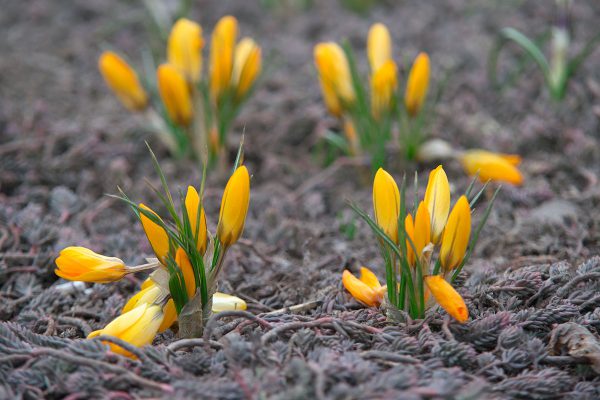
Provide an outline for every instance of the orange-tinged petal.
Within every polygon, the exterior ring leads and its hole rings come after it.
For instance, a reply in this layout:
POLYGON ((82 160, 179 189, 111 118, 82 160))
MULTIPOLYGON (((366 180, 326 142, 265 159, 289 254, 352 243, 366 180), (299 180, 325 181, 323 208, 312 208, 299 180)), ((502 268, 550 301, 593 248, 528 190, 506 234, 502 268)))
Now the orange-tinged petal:
POLYGON ((415 60, 409 74, 405 95, 405 106, 408 113, 412 118, 420 112, 425 101, 429 85, 430 71, 430 63, 428 55, 425 53, 420 53, 415 60))
POLYGON ((414 222, 412 215, 408 213, 405 218, 405 231, 407 235, 406 245, 407 251, 407 260, 410 266, 415 266, 415 254, 409 241, 408 238, 415 244, 415 240, 414 231, 415 231, 414 222))
POLYGON ((159 93, 163 103, 170 118, 173 122, 181 126, 188 126, 192 122, 193 116, 193 108, 192 99, 184 75, 174 66, 170 64, 161 64, 157 70, 157 78, 159 93))
POLYGON ((414 239, 413 243, 417 252, 419 259, 421 259, 423 255, 423 250, 430 242, 431 233, 430 232, 430 218, 429 213, 427 207, 423 201, 421 201, 418 207, 417 212, 415 218, 414 235, 414 239))
POLYGON ((396 243, 398 243, 398 222, 400 206, 400 194, 396 183, 391 175, 380 167, 375 176, 373 186, 373 202, 375 218, 376 222, 386 234, 396 243))
POLYGON ((235 43, 237 38, 238 26, 237 20, 232 16, 224 16, 219 20, 214 29, 211 37, 210 58, 210 88, 211 96, 214 102, 218 103, 225 91, 229 88, 231 81, 234 62, 234 51, 235 43))
POLYGON ((169 299, 163 308, 163 312, 164 316, 161 324, 158 329, 158 332, 161 333, 170 328, 177 319, 177 315, 176 310, 173 299, 169 299))
POLYGON ((464 257, 469 242, 471 229, 471 211, 467 198, 463 195, 459 199, 451 212, 445 229, 443 234, 440 252, 440 259, 443 270, 448 272, 460 265, 464 257))
POLYGON ((369 269, 365 267, 361 267, 360 270, 360 277, 359 279, 368 286, 373 289, 380 289, 381 285, 376 275, 369 269))
POLYGON ((434 244, 438 244, 447 221, 450 209, 450 203, 451 199, 449 183, 447 176, 441 165, 430 172, 429 179, 425 194, 424 201, 427 207, 431 220, 431 240, 434 244))
POLYGON ((191 229, 193 235, 197 235, 197 249, 203 256, 206 251, 207 245, 207 225, 204 207, 200 206, 200 198, 195 188, 191 186, 188 186, 185 202, 186 211, 188 216, 191 229), (199 227, 198 229, 198 209, 200 208, 199 227), (197 228, 198 232, 196 232, 197 228))
POLYGON ((440 306, 451 316, 461 323, 468 321, 468 310, 463 299, 457 291, 445 280, 439 275, 425 277, 425 283, 440 306))
POLYGON ((364 282, 357 278, 347 270, 344 270, 342 278, 342 282, 344 286, 356 300, 370 307, 375 307, 380 305, 383 298, 383 291, 380 289, 375 289, 371 287, 364 282))
MULTIPOLYGON (((140 211, 140 219, 144 230, 153 250, 160 262, 164 264, 165 258, 169 252, 170 248, 168 235, 164 228, 154 222, 140 211)), ((160 218, 155 212, 145 205, 142 202, 139 207, 153 214, 160 219, 160 218)))
POLYGON ((381 116, 390 111, 392 104, 393 97, 396 91, 397 85, 397 67, 394 61, 390 60, 382 65, 374 74, 371 79, 371 107, 373 115, 378 120, 381 116))
POLYGON ((193 83, 199 82, 201 76, 202 62, 202 49, 204 45, 204 41, 202 37, 202 28, 195 22, 185 18, 180 18, 173 26, 168 40, 167 51, 167 56, 169 63, 173 65, 181 71, 188 82, 193 83))
POLYGON ((222 245, 226 247, 230 246, 236 242, 242 234, 244 227, 249 204, 250 192, 250 179, 248 171, 244 165, 238 167, 229 180, 224 191, 221 204, 219 222, 217 228, 217 236, 222 245))
POLYGON ((484 183, 489 180, 493 181, 506 182, 515 185, 521 185, 523 181, 523 177, 517 167, 521 160, 519 156, 515 155, 498 154, 483 150, 468 150, 461 155, 460 160, 467 174, 473 176, 479 172, 479 180, 484 183))
POLYGON ((372 25, 368 33, 367 46, 368 59, 373 72, 377 71, 383 64, 392 59, 392 40, 389 32, 386 26, 381 23, 377 23, 372 25))
POLYGON ((119 56, 115 53, 106 50, 99 58, 98 65, 100 71, 106 83, 115 94, 124 106, 131 111, 139 111, 145 109, 148 103, 148 98, 146 93, 139 81, 136 72, 119 56))
POLYGON ((186 253, 182 248, 178 248, 175 258, 176 263, 182 271, 185 283, 188 298, 192 298, 196 291, 195 275, 192 266, 186 253))
POLYGON ((121 259, 113 257, 107 257, 96 253, 89 249, 83 247, 71 246, 62 250, 55 262, 57 267, 54 272, 62 278, 73 281, 77 281, 101 283, 105 283, 117 281, 123 278, 127 273, 127 268, 121 259))

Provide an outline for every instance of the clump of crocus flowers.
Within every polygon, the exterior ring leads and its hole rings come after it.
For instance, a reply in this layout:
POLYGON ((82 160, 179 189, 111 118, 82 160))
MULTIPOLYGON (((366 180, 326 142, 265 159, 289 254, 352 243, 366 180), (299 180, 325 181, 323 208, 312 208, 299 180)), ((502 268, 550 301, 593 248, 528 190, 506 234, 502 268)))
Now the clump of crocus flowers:
POLYGON ((399 91, 398 78, 398 67, 392 56, 392 40, 387 26, 377 22, 369 30, 367 42, 367 51, 370 69, 368 90, 365 86, 356 66, 353 53, 349 46, 342 47, 333 42, 319 43, 314 47, 314 57, 324 100, 329 112, 340 120, 344 132, 344 136, 329 132, 325 138, 350 155, 370 154, 372 161, 372 165, 375 169, 383 165, 385 161, 386 144, 393 136, 394 122, 399 121, 399 140, 409 159, 415 156, 416 148, 420 142, 423 123, 422 115, 429 85, 430 71, 430 62, 427 53, 418 54, 410 70, 403 96, 399 91))
MULTIPOLYGON (((128 266, 119 258, 103 256, 83 247, 66 247, 56 260, 56 274, 66 280, 100 283, 114 282, 123 279, 126 275, 143 271, 153 271, 141 286, 141 290, 125 304, 122 314, 102 329, 91 333, 88 338, 104 335, 114 336, 136 346, 150 344, 158 332, 168 329, 177 321, 180 337, 197 337, 201 335, 205 321, 214 312, 246 308, 245 302, 236 297, 216 292, 217 280, 229 248, 238 240, 242 233, 249 204, 250 178, 246 167, 237 163, 223 193, 217 229, 213 237, 207 229, 207 222, 202 197, 204 183, 199 191, 192 186, 188 187, 186 193, 180 192, 180 205, 177 209, 158 163, 152 152, 155 167, 161 178, 164 193, 157 192, 171 220, 165 220, 145 204, 132 202, 123 192, 119 197, 131 207, 139 219, 155 255, 142 265, 128 266)), ((114 351, 124 354, 130 353, 114 344, 109 344, 114 351)))
POLYGON ((167 45, 167 61, 159 65, 156 71, 156 89, 148 83, 155 81, 150 77, 141 81, 136 72, 123 58, 111 51, 104 52, 99 59, 99 68, 107 84, 126 108, 132 112, 144 115, 150 126, 174 155, 181 156, 191 155, 211 162, 224 153, 228 131, 241 106, 249 96, 261 70, 261 48, 248 36, 238 41, 238 22, 233 16, 225 16, 218 21, 211 36, 208 74, 204 77, 202 51, 205 44, 201 26, 195 22, 184 18, 178 20, 171 29, 167 45), (157 92, 160 99, 155 99, 150 95, 157 92))
MULTIPOLYGON (((405 182, 400 189, 391 175, 383 169, 379 169, 374 177, 373 194, 374 220, 355 205, 351 206, 371 227, 378 239, 386 271, 386 285, 382 286, 374 273, 367 268, 362 267, 359 279, 348 271, 344 271, 342 279, 345 288, 360 302, 369 306, 379 306, 384 300, 387 291, 387 301, 390 307, 407 312, 411 318, 424 318, 426 310, 436 302, 450 315, 462 323, 468 319, 468 310, 463 299, 452 285, 472 252, 480 232, 488 216, 497 192, 493 196, 477 229, 472 235, 471 208, 484 191, 485 186, 469 200, 474 181, 465 194, 460 196, 452 207, 448 178, 441 165, 430 173, 424 199, 418 202, 416 195, 410 212, 405 197, 405 182)), ((415 191, 418 182, 415 177, 415 191)))

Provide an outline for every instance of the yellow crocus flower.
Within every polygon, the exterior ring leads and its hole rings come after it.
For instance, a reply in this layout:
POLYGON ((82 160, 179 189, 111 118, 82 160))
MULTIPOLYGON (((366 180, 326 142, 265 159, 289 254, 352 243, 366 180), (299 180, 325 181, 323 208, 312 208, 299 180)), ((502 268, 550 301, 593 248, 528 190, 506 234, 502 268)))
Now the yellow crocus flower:
POLYGON ((321 86, 327 88, 327 93, 324 89, 324 96, 327 101, 331 101, 331 93, 335 93, 336 98, 342 103, 346 104, 350 104, 354 102, 356 96, 354 91, 349 64, 346 56, 342 48, 334 42, 318 43, 314 49, 314 54, 315 62, 322 84, 321 86))
MULTIPOLYGON (((102 335, 113 336, 138 347, 151 344, 158 331, 164 317, 161 305, 142 303, 141 305, 121 315, 108 324, 105 328, 92 332, 88 336, 89 339, 102 335)), ((133 355, 116 344, 108 343, 113 352, 129 356, 133 355)))
POLYGON ((378 71, 385 63, 392 59, 392 40, 389 32, 386 26, 381 23, 377 23, 372 25, 368 33, 367 48, 368 57, 372 72, 378 71))
MULTIPOLYGON (((139 215, 144 230, 154 252, 161 263, 165 263, 165 258, 169 252, 170 248, 169 238, 167 233, 164 228, 153 221, 142 212, 139 215)), ((153 214, 160 219, 160 217, 152 210, 144 204, 140 202, 139 207, 153 214)))
POLYGON ((373 201, 375 220, 382 230, 396 243, 398 243, 398 222, 400 206, 400 194, 396 183, 391 175, 380 167, 375 176, 373 186, 373 201))
POLYGON ((173 26, 168 40, 167 51, 167 58, 170 64, 178 68, 185 77, 188 82, 193 83, 199 82, 201 76, 202 64, 202 49, 204 45, 204 41, 202 37, 202 29, 200 25, 195 22, 185 18, 180 18, 173 26))
POLYGON ((371 79, 371 106, 373 115, 377 120, 385 113, 389 111, 392 105, 392 100, 397 87, 397 67, 393 60, 388 60, 375 72, 371 79))
POLYGON ((241 235, 244 227, 249 204, 250 190, 250 179, 248 171, 244 165, 238 167, 229 180, 224 191, 221 204, 219 220, 217 228, 217 236, 220 242, 224 247, 228 247, 235 243, 241 235))
POLYGON ((148 98, 146 93, 139 81, 136 72, 119 56, 115 52, 106 51, 101 54, 98 63, 99 69, 106 83, 115 94, 123 105, 129 110, 134 112, 144 110, 148 103, 148 98))
POLYGON ((235 89, 236 100, 239 101, 245 97, 257 78, 261 70, 261 48, 251 38, 245 37, 235 47, 233 72, 232 79, 232 85, 235 89))
POLYGON ((360 302, 370 307, 376 307, 380 305, 383 299, 385 288, 381 286, 376 276, 372 271, 365 267, 361 267, 360 272, 360 278, 356 278, 352 273, 345 269, 342 276, 342 281, 343 285, 354 298, 360 302))
POLYGON ((214 29, 211 37, 210 60, 210 90, 213 101, 218 103, 224 92, 228 90, 231 82, 234 59, 234 47, 236 42, 238 26, 237 21, 233 16, 225 16, 219 20, 214 29))
POLYGON ((212 299, 212 312, 216 313, 224 311, 245 310, 247 309, 247 305, 245 301, 235 296, 230 295, 218 292, 215 292, 212 299))
POLYGON ((175 123, 181 126, 188 126, 192 122, 193 114, 193 105, 191 96, 185 79, 181 72, 174 66, 170 64, 161 64, 157 70, 157 78, 159 93, 164 105, 171 120, 175 123))
POLYGON ((406 243, 407 253, 406 257, 410 266, 415 265, 415 254, 409 241, 408 238, 414 242, 415 241, 414 234, 414 220, 411 214, 407 213, 405 220, 405 230, 407 237, 406 243))
POLYGON ((425 282, 438 304, 451 316, 461 323, 468 321, 468 310, 463 299, 460 295, 444 278, 439 275, 434 275, 425 277, 425 282))
MULTIPOLYGON (((408 237, 411 240, 418 255, 420 263, 425 261, 423 251, 430 242, 430 220, 429 213, 426 206, 422 200, 417 209, 416 215, 414 221, 410 212, 405 219, 405 230, 408 237)), ((416 261, 413 249, 407 238, 406 244, 407 248, 407 259, 410 265, 414 266, 416 261)))
POLYGON ((428 55, 422 52, 417 56, 409 73, 405 95, 405 106, 409 116, 413 117, 420 113, 427 94, 430 76, 430 61, 428 55))
POLYGON ((471 177, 479 172, 479 180, 485 184, 488 180, 506 182, 515 185, 521 185, 523 181, 523 177, 517 167, 520 163, 521 159, 518 155, 500 154, 482 150, 476 149, 465 151, 459 158, 465 170, 471 177))
POLYGON ((440 259, 442 267, 445 273, 450 271, 460 265, 465 255, 469 241, 471 229, 471 211, 467 198, 463 195, 459 199, 450 213, 442 238, 440 253, 440 259))
MULTIPOLYGON (((152 279, 148 278, 142 286, 140 291, 130 298, 121 311, 122 314, 126 313, 143 304, 152 304, 157 302, 164 296, 168 295, 168 290, 160 288, 152 279)), ((159 334, 172 326, 177 319, 176 309, 173 300, 169 299, 163 307, 163 313, 164 315, 163 320, 158 330, 159 334)))
POLYGON ((427 206, 429 214, 431 218, 431 230, 432 236, 431 240, 434 244, 438 244, 447 221, 450 208, 451 197, 449 184, 447 176, 441 165, 430 172, 428 183, 425 194, 424 201, 427 206))
POLYGON ((207 247, 207 225, 204 207, 200 207, 200 199, 198 193, 194 187, 188 186, 185 202, 186 211, 188 216, 192 234, 195 235, 197 229, 198 229, 197 235, 197 249, 200 254, 204 255, 207 247), (198 212, 198 208, 200 208, 199 227, 197 228, 198 212))
POLYGON ((189 300, 195 295, 196 289, 195 275, 194 274, 193 268, 185 251, 181 247, 176 251, 175 260, 176 264, 178 265, 182 272, 187 293, 189 300))
POLYGON ((118 258, 112 257, 108 257, 98 254, 87 248, 72 246, 62 250, 55 262, 57 266, 55 273, 60 277, 72 281, 77 281, 101 283, 113 282, 122 279, 128 272, 124 262, 118 258))

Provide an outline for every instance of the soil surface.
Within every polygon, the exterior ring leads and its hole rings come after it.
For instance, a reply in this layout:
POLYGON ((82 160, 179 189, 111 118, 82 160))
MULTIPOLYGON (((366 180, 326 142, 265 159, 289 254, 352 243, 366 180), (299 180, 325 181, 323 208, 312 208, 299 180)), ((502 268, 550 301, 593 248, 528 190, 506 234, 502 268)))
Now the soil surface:
MULTIPOLYGON (((263 48, 265 70, 254 96, 244 107, 231 136, 231 154, 242 131, 246 131, 246 164, 252 174, 251 205, 243 240, 229 252, 219 289, 246 299, 249 312, 222 313, 212 318, 204 338, 182 343, 171 330, 158 336, 153 345, 136 351, 137 361, 117 356, 98 341, 81 340, 113 319, 144 278, 138 275, 110 285, 66 286, 54 273, 54 259, 63 247, 80 244, 135 265, 152 253, 136 218, 124 204, 105 195, 122 187, 131 198, 160 208, 146 182, 159 183, 143 141, 147 140, 156 152, 173 189, 200 184, 201 170, 195 163, 170 159, 164 146, 144 130, 141 121, 127 113, 108 91, 95 67, 101 49, 114 48, 140 67, 144 51, 153 47, 147 13, 141 4, 111 0, 0 1, 0 320, 0 398, 213 398, 217 399, 484 398, 600 398, 598 338, 600 330, 600 142, 600 49, 593 54, 574 77, 562 104, 550 100, 538 70, 529 64, 515 84, 500 92, 492 90, 486 73, 488 54, 498 30, 509 25, 537 38, 545 33, 553 17, 551 2, 512 1, 379 2, 364 14, 357 14, 335 1, 315 1, 311 7, 270 6, 268 1, 195 1, 192 15, 208 33, 218 18, 228 13, 238 17, 242 34, 254 37, 263 48), (478 147, 522 155, 525 183, 521 188, 503 186, 474 256, 459 279, 458 289, 466 298, 471 321, 460 326, 437 309, 424 320, 401 324, 387 321, 383 310, 359 306, 341 286, 341 271, 369 265, 383 281, 384 272, 374 236, 346 205, 349 198, 370 211, 371 183, 368 168, 344 157, 325 167, 320 140, 326 130, 337 126, 322 104, 311 52, 317 41, 349 39, 365 65, 364 43, 369 26, 378 20, 387 24, 392 34, 396 59, 411 61, 420 50, 431 55, 433 112, 428 131, 460 148, 478 147), (578 352, 563 338, 576 324, 585 329, 593 346, 578 352), (274 310, 309 302, 300 313, 274 310)), ((590 0, 574 2, 573 15, 576 52, 597 31, 600 3, 590 0)), ((205 197, 210 229, 214 231, 225 177, 213 175, 209 177, 205 197)), ((417 171, 424 178, 435 165, 406 163, 392 147, 388 170, 397 177, 417 171)), ((458 164, 445 163, 455 200, 470 183, 458 164)), ((502 55, 501 70, 504 74, 521 54, 511 47, 502 55)))

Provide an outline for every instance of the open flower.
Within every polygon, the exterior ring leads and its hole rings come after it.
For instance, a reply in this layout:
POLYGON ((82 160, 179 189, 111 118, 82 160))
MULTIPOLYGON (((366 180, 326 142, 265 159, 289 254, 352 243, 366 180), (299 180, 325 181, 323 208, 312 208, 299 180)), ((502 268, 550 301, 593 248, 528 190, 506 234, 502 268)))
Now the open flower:
POLYGON ((235 96, 238 101, 244 98, 253 85, 261 71, 261 49, 252 38, 245 37, 236 45, 234 55, 234 62, 232 80, 232 85, 235 89, 235 96))
POLYGON ((424 197, 424 201, 427 206, 429 214, 431 218, 431 226, 432 242, 438 244, 447 221, 450 208, 450 203, 451 197, 449 184, 447 176, 441 165, 430 172, 428 183, 424 197))
POLYGON ((77 281, 101 283, 113 282, 121 279, 128 273, 128 269, 125 265, 123 261, 118 258, 105 256, 98 254, 87 248, 71 246, 66 248, 61 251, 59 256, 56 260, 57 267, 54 272, 62 278, 73 281, 77 281))
POLYGON ((336 101, 331 104, 327 104, 333 114, 338 115, 338 107, 335 107, 335 103, 343 108, 346 104, 350 104, 354 102, 356 95, 354 91, 348 60, 342 48, 337 44, 333 42, 320 43, 315 46, 314 53, 315 63, 318 71, 325 100, 331 102, 333 95, 335 94, 336 101))
POLYGON ((471 210, 467 199, 464 195, 459 198, 448 218, 447 224, 443 234, 440 252, 440 258, 441 264, 445 272, 448 272, 459 266, 465 255, 469 243, 471 228, 471 210))
POLYGON ((225 16, 219 20, 213 31, 211 39, 210 56, 210 87, 211 97, 215 103, 218 103, 224 92, 228 90, 231 82, 234 60, 234 49, 236 41, 238 28, 237 20, 231 16, 225 16))
POLYGON ((126 108, 131 111, 139 111, 143 110, 147 107, 148 101, 147 95, 139 81, 136 73, 126 62, 114 52, 107 51, 102 53, 99 59, 98 64, 99 69, 106 83, 126 108))
POLYGON ((245 166, 239 166, 230 178, 225 188, 222 199, 219 220, 217 230, 217 236, 220 242, 224 247, 228 247, 235 243, 239 238, 244 228, 249 203, 250 187, 250 179, 248 171, 245 166))
MULTIPOLYGON (((161 305, 153 304, 142 303, 142 304, 121 315, 108 324, 105 328, 92 332, 88 336, 89 339, 102 335, 113 336, 138 347, 151 344, 158 331, 164 317, 161 305)), ((109 343, 111 350, 120 354, 131 356, 129 352, 117 345, 109 343)))
POLYGON ((356 300, 370 307, 376 307, 380 305, 383 299, 385 288, 381 286, 376 276, 372 271, 365 267, 361 267, 360 272, 360 278, 357 278, 347 270, 344 270, 342 277, 342 282, 344 286, 356 300))
POLYGON ((396 183, 391 175, 380 167, 375 176, 373 186, 373 201, 375 220, 384 232, 396 243, 398 243, 398 222, 400 206, 400 194, 396 183))
POLYGON ((204 41, 202 37, 202 28, 195 22, 185 18, 180 18, 173 26, 168 40, 167 51, 167 56, 169 63, 178 68, 185 77, 188 82, 193 83, 199 82, 201 76, 202 64, 202 49, 204 45, 204 41))
POLYGON ((489 180, 494 181, 506 182, 515 185, 521 185, 523 181, 523 177, 517 167, 521 163, 521 158, 517 155, 503 154, 495 153, 484 150, 474 149, 476 150, 468 150, 459 156, 460 162, 467 173, 472 176, 478 173, 479 180, 484 183, 489 180))
POLYGON ((460 295, 444 278, 439 275, 425 277, 425 282, 438 304, 451 316, 461 323, 467 322, 468 317, 468 310, 463 299, 460 295))
POLYGON ((408 113, 411 117, 415 117, 422 109, 428 91, 430 71, 430 63, 428 55, 422 52, 416 58, 410 71, 405 94, 405 106, 408 113))
POLYGON ((193 116, 193 106, 187 83, 183 74, 174 66, 170 64, 161 64, 157 70, 157 78, 159 93, 168 114, 171 120, 178 125, 186 127, 191 124, 193 116))

